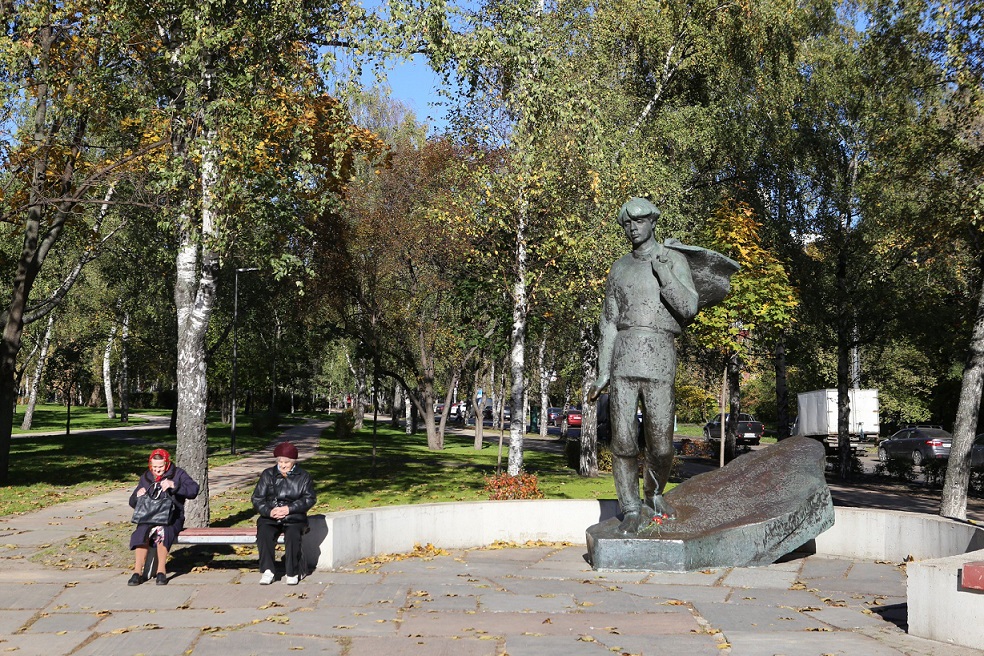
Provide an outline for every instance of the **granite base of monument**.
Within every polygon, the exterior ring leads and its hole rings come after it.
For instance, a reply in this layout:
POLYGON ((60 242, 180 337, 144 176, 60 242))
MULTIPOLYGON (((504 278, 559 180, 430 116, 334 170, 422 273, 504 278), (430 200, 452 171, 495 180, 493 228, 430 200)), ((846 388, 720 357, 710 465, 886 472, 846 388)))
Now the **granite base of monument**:
POLYGON ((834 509, 824 476, 825 450, 820 442, 806 437, 792 437, 776 444, 738 457, 723 468, 698 475, 684 482, 666 494, 665 499, 676 510, 677 518, 660 524, 652 524, 637 535, 629 536, 618 533, 619 518, 614 518, 589 527, 586 533, 589 560, 594 568, 600 570, 656 570, 687 571, 718 567, 768 565, 834 526, 834 509))

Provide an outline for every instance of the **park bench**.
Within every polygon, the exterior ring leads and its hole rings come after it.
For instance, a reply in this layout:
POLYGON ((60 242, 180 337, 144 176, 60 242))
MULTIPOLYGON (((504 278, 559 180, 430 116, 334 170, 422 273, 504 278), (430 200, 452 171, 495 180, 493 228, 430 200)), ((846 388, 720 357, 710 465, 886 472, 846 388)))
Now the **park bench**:
MULTIPOLYGON (((256 543, 256 527, 216 527, 186 528, 178 534, 176 544, 193 545, 250 545, 256 543)), ((150 579, 156 571, 156 549, 150 549, 144 570, 144 576, 150 579)), ((280 545, 284 543, 284 535, 280 534, 277 541, 280 545)))

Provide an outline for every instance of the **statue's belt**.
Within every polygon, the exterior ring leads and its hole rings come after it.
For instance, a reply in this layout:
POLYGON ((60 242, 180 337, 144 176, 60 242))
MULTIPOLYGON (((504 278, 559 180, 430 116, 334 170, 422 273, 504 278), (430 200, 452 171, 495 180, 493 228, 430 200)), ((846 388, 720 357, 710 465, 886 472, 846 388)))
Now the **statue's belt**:
POLYGON ((656 335, 664 335, 672 338, 681 331, 678 330, 675 332, 671 329, 659 327, 637 326, 626 326, 624 327, 618 327, 617 329, 619 333, 626 332, 638 332, 656 335))

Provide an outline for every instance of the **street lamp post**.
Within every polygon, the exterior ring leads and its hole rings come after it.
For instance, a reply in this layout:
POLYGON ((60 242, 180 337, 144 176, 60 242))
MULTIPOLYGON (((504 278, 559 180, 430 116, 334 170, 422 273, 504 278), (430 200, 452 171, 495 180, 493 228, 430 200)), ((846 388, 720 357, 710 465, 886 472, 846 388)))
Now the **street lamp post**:
POLYGON ((256 271, 259 269, 251 267, 249 268, 239 268, 235 269, 234 294, 233 331, 232 372, 232 391, 230 439, 231 443, 231 454, 235 456, 237 452, 236 441, 237 399, 237 348, 238 344, 237 333, 238 305, 238 279, 239 273, 244 272, 256 271))

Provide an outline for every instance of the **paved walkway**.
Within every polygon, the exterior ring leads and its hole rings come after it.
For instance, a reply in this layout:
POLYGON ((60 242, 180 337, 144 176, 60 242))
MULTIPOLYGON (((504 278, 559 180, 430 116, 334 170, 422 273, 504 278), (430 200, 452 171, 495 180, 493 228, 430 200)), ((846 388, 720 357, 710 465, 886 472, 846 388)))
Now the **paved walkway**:
MULTIPOLYGON (((961 656, 984 653, 908 636, 905 632, 905 572, 899 564, 856 561, 817 556, 794 558, 768 567, 719 569, 688 573, 595 572, 584 562, 585 545, 542 545, 457 551, 428 557, 382 559, 379 564, 332 572, 316 572, 294 588, 281 583, 259 587, 257 571, 233 568, 174 573, 169 586, 126 587, 129 572, 100 569, 58 569, 33 564, 26 558, 42 545, 76 536, 101 523, 128 521, 127 490, 0 520, 0 653, 59 655, 129 654, 176 655, 282 654, 293 651, 339 655, 556 656, 635 654, 770 656, 823 656, 829 654, 867 656, 961 656)), ((212 492, 249 485, 273 457, 266 451, 211 472, 212 492)), ((302 459, 312 454, 324 424, 314 422, 290 429, 287 436, 299 445, 302 459)))

